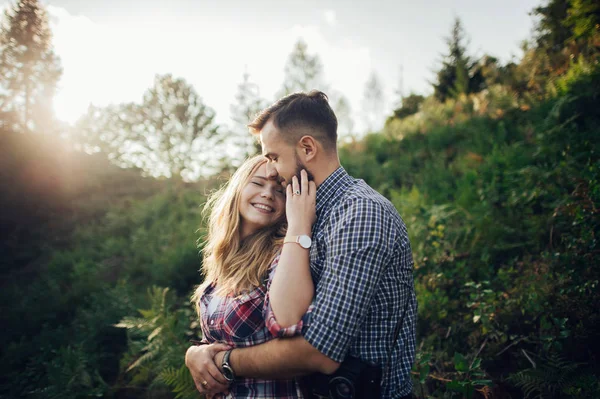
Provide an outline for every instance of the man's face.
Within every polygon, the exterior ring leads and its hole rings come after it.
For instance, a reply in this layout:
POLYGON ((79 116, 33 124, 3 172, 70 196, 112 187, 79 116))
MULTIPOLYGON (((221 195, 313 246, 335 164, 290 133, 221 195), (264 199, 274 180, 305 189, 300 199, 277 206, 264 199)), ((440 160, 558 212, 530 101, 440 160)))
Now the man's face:
POLYGON ((276 175, 285 180, 286 184, 290 184, 294 175, 300 176, 299 172, 304 167, 298 158, 295 146, 286 143, 282 137, 278 129, 270 119, 260 131, 260 137, 263 155, 267 158, 267 173, 268 177, 272 177, 276 175))

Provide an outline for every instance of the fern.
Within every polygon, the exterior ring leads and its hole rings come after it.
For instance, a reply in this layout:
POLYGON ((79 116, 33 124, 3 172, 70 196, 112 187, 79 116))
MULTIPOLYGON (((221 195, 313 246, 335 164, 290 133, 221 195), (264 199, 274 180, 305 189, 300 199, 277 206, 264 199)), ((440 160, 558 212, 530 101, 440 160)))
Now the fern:
POLYGON ((198 395, 194 382, 189 371, 185 365, 178 369, 171 367, 164 370, 158 375, 158 380, 163 382, 176 394, 175 399, 196 399, 198 395))
POLYGON ((183 365, 185 351, 189 345, 187 337, 196 335, 191 325, 196 318, 194 313, 183 306, 175 306, 176 300, 168 288, 153 287, 148 290, 149 309, 138 309, 140 317, 125 317, 115 326, 127 329, 129 338, 129 350, 123 360, 123 365, 136 385, 147 385, 149 390, 156 388, 163 388, 165 384, 180 398, 198 397, 195 385, 187 368, 183 365))
POLYGON ((576 386, 580 377, 578 368, 581 364, 568 361, 556 354, 551 354, 546 357, 541 357, 538 363, 533 367, 511 375, 508 380, 523 391, 525 398, 539 399, 556 398, 569 391, 572 387, 576 386))
POLYGON ((73 347, 69 346, 60 348, 56 353, 56 357, 49 362, 46 366, 47 379, 48 383, 45 387, 32 390, 28 394, 37 395, 51 399, 76 398, 94 396, 104 396, 107 390, 107 386, 97 371, 90 367, 88 357, 81 345, 73 347))

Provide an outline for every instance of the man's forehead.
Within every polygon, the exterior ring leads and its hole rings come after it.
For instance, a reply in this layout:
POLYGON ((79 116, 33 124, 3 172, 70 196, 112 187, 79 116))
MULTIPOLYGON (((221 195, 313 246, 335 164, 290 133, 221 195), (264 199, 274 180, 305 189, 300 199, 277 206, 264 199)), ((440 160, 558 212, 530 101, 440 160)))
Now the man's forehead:
POLYGON ((267 176, 265 176, 261 174, 257 174, 251 177, 253 178, 266 181, 274 181, 282 184, 284 179, 278 174, 271 174, 267 176))
POLYGON ((279 138, 279 130, 273 121, 269 120, 263 127, 260 131, 259 135, 261 142, 265 142, 271 143, 275 141, 279 138))

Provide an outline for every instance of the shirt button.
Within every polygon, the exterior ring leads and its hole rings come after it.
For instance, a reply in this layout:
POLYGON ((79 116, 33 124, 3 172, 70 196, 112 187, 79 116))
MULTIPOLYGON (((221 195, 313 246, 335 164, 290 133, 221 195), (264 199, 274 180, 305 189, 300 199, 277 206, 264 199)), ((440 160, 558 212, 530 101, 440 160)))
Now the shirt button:
POLYGON ((211 320, 210 324, 213 325, 214 325, 214 320, 215 319, 211 320))

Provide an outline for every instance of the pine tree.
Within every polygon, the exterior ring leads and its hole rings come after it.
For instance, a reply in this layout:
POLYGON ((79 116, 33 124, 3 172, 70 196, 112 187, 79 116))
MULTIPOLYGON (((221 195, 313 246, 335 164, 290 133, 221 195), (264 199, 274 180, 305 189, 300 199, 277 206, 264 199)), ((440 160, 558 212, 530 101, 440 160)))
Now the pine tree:
POLYGON ((383 124, 384 106, 384 95, 382 85, 376 73, 373 71, 366 82, 363 97, 363 109, 366 127, 369 133, 383 124))
POLYGON ((335 113, 338 121, 338 135, 342 134, 351 135, 354 133, 354 122, 352 116, 352 110, 349 102, 347 98, 342 94, 333 93, 330 102, 335 113))
POLYGON ((234 158, 245 158, 260 153, 261 149, 260 143, 249 132, 247 126, 261 110, 267 106, 266 101, 260 97, 259 89, 257 84, 251 82, 249 72, 244 72, 242 83, 238 84, 238 91, 235 98, 236 102, 230 106, 232 120, 234 124, 233 129, 233 134, 230 140, 231 143, 240 154, 234 155, 234 158))
POLYGON ((472 59, 467 53, 467 38, 460 19, 456 17, 451 34, 446 40, 449 50, 442 63, 442 68, 437 74, 437 81, 434 85, 434 95, 438 100, 443 101, 449 98, 454 98, 462 94, 474 93, 480 91, 483 87, 484 80, 480 73, 477 73, 477 61, 472 59))
POLYGON ((57 83, 62 73, 59 59, 53 52, 51 41, 51 32, 48 25, 47 13, 37 0, 21 0, 15 5, 5 12, 5 19, 0 34, 0 117, 15 130, 40 132, 50 130, 54 121, 52 103, 57 83))
POLYGON ((306 92, 315 89, 326 92, 326 88, 323 83, 323 67, 318 55, 312 55, 308 53, 308 47, 304 41, 299 40, 296 44, 288 59, 285 69, 283 88, 277 97, 281 97, 295 92, 302 91, 306 92))
POLYGON ((571 32, 569 28, 564 22, 568 15, 569 4, 570 0, 549 0, 544 4, 535 8, 531 13, 533 16, 537 17, 537 21, 535 29, 535 40, 538 48, 546 52, 555 53, 559 53, 563 48, 567 40, 571 36, 571 32))
POLYGON ((99 147, 103 151, 118 165, 139 167, 149 175, 193 179, 218 165, 219 156, 223 157, 223 150, 220 146, 222 138, 214 121, 214 111, 203 103, 193 87, 182 79, 176 79, 169 74, 156 76, 153 86, 144 95, 142 104, 129 103, 101 108, 91 107, 87 114, 78 123, 78 129, 83 133, 85 144, 99 147))

